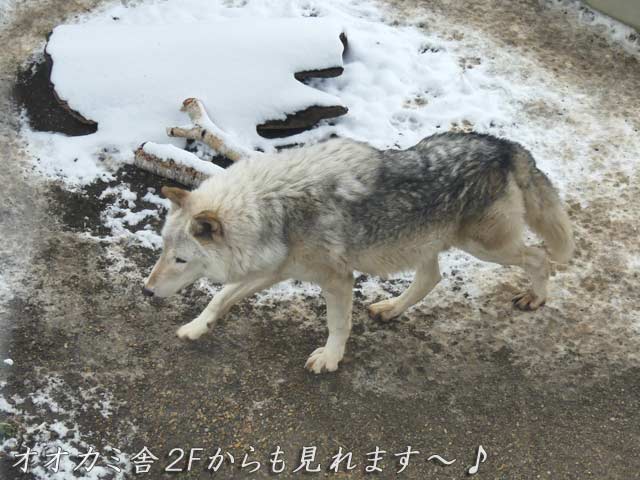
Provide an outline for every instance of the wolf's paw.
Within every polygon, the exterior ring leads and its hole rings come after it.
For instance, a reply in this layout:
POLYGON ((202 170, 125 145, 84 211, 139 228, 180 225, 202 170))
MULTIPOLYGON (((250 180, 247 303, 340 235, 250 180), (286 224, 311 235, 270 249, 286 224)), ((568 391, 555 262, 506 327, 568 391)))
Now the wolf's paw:
POLYGON ((338 370, 338 363, 342 360, 342 356, 335 352, 325 347, 320 347, 311 354, 305 364, 305 368, 317 374, 324 372, 322 371, 331 372, 338 370))
POLYGON ((400 315, 402 312, 396 311, 395 306, 395 299, 387 299, 371 305, 368 308, 369 316, 373 319, 387 321, 400 315))
POLYGON ((197 339, 207 332, 208 328, 206 323, 201 322, 197 319, 182 326, 178 329, 176 333, 179 338, 184 339, 196 340, 197 339))
POLYGON ((536 310, 544 305, 547 299, 536 296, 532 291, 526 291, 528 292, 521 293, 515 296, 512 300, 513 305, 520 310, 525 311, 531 311, 536 310))

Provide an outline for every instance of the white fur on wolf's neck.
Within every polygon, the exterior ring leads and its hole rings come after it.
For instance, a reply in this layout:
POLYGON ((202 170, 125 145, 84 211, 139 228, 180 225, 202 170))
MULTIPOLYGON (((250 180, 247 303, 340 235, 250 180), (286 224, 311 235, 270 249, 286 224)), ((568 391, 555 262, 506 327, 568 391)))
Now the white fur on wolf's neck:
MULTIPOLYGON (((328 176, 339 178, 338 191, 345 199, 368 193, 368 188, 354 173, 349 159, 372 154, 370 147, 347 140, 332 140, 308 147, 289 150, 276 154, 253 156, 236 163, 223 172, 207 179, 192 194, 195 210, 215 209, 225 227, 225 234, 234 251, 233 262, 227 266, 225 279, 219 279, 221 283, 239 281, 258 272, 276 272, 281 268, 288 255, 288 246, 279 235, 287 226, 283 224, 283 209, 288 203, 309 200, 322 201, 322 188, 328 176), (271 223, 268 230, 263 227, 265 216, 271 223)), ((327 252, 331 257, 330 261, 344 263, 343 238, 334 238, 334 248, 327 252)))

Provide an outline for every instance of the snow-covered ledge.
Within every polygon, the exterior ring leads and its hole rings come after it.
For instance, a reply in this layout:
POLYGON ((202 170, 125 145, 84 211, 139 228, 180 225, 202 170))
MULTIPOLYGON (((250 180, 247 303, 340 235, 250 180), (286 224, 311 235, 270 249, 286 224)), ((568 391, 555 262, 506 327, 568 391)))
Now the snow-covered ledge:
POLYGON ((173 105, 190 95, 198 96, 214 113, 216 124, 250 149, 271 150, 274 143, 258 133, 257 127, 270 131, 299 129, 301 122, 309 129, 319 120, 346 114, 347 108, 340 98, 299 81, 315 75, 326 76, 340 75, 343 70, 343 53, 346 43, 343 26, 336 19, 318 18, 280 18, 276 19, 237 19, 218 22, 162 25, 88 24, 56 26, 45 49, 52 61, 51 81, 59 98, 69 109, 98 124, 97 136, 104 143, 117 142, 138 145, 144 141, 161 141, 156 130, 158 124, 179 124, 173 105))

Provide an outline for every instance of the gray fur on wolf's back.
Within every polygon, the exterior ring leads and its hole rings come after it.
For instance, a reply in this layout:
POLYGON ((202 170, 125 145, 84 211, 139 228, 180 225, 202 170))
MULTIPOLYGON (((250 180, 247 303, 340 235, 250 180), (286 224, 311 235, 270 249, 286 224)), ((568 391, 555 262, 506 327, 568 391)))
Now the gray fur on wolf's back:
POLYGON ((474 133, 444 133, 425 138, 412 148, 402 151, 392 150, 380 151, 370 148, 370 159, 353 158, 352 175, 367 188, 363 191, 345 192, 345 182, 328 174, 323 185, 311 190, 309 197, 287 208, 288 215, 296 218, 294 222, 285 221, 285 225, 293 226, 299 235, 305 231, 312 228, 325 212, 335 217, 337 211, 343 216, 341 225, 344 242, 350 247, 363 248, 437 226, 441 222, 461 221, 479 215, 503 193, 506 187, 508 174, 514 170, 515 153, 524 151, 523 147, 503 139, 474 133))
POLYGON ((425 138, 412 148, 402 151, 388 150, 382 153, 382 160, 372 194, 348 205, 353 221, 366 226, 365 235, 360 241, 393 238, 425 226, 432 227, 441 221, 451 221, 457 218, 461 220, 479 214, 499 197, 506 187, 507 176, 512 167, 513 143, 487 135, 454 133, 446 133, 425 138), (375 212, 376 218, 365 218, 375 212))

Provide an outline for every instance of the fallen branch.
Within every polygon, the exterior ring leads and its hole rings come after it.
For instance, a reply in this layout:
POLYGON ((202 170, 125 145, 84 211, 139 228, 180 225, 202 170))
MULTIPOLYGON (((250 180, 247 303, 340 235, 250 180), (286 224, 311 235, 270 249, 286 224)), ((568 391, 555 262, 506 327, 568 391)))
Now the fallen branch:
MULTIPOLYGON (((208 177, 225 170, 211 162, 204 161, 195 155, 170 144, 158 144, 151 142, 146 142, 135 151, 134 164, 140 168, 155 174, 195 188, 208 177)), ((245 148, 215 125, 208 116, 200 100, 193 98, 187 98, 180 109, 188 114, 193 124, 188 126, 167 128, 167 134, 172 137, 180 137, 203 142, 220 154, 234 161, 259 153, 245 148)))
POLYGON ((218 166, 211 162, 204 161, 195 155, 191 153, 169 144, 158 144, 151 142, 146 142, 135 151, 134 164, 140 168, 155 174, 175 181, 190 187, 196 187, 210 176, 225 170, 218 166))
POLYGON ((214 124, 208 116, 200 100, 193 98, 188 98, 183 103, 181 110, 188 114, 193 124, 185 127, 175 127, 167 128, 167 134, 172 137, 180 137, 200 141, 208 145, 218 153, 228 158, 233 161, 237 161, 254 153, 254 152, 243 147, 231 136, 225 133, 214 124))

